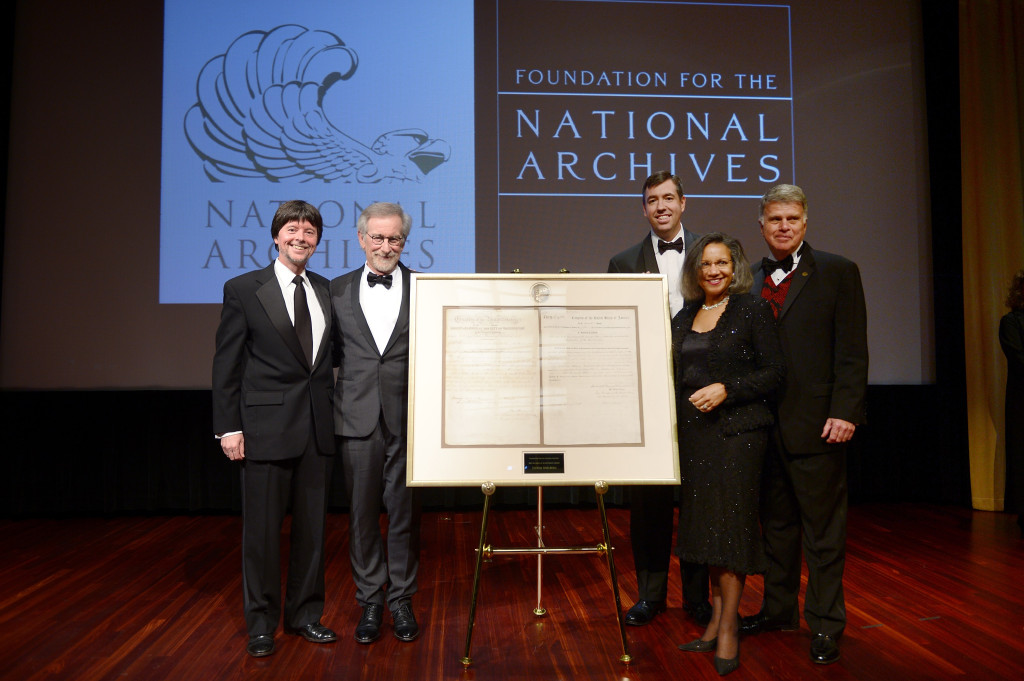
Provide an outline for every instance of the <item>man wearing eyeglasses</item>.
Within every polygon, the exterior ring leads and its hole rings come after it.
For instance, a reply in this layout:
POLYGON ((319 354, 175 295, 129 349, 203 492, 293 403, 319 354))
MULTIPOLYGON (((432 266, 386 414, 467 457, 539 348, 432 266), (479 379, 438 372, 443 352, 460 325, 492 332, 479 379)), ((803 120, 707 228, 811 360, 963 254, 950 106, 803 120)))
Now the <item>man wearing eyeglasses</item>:
POLYGON ((419 549, 419 509, 413 490, 406 487, 406 430, 408 383, 410 270, 398 261, 411 228, 411 218, 398 204, 381 202, 368 205, 357 221, 358 243, 367 256, 365 266, 331 281, 335 352, 340 365, 335 388, 335 426, 350 509, 349 552, 358 605, 363 609, 355 631, 356 642, 367 644, 379 639, 385 605, 390 612, 395 637, 406 642, 414 640, 420 632, 410 602, 416 590, 419 549), (382 502, 389 515, 386 538, 378 525, 382 502))
MULTIPOLYGON (((637 244, 612 257, 607 268, 609 273, 664 273, 668 279, 670 319, 683 307, 681 275, 685 252, 699 236, 683 228, 681 221, 686 202, 680 178, 668 171, 659 171, 646 179, 642 189, 643 214, 650 226, 650 232, 637 244)), ((673 537, 674 487, 657 485, 631 487, 630 536, 638 584, 638 600, 625 615, 626 624, 637 626, 645 625, 666 608, 669 569, 673 537)), ((685 612, 703 626, 710 621, 712 610, 709 601, 709 574, 706 566, 683 561, 680 565, 683 585, 683 607, 685 612)))

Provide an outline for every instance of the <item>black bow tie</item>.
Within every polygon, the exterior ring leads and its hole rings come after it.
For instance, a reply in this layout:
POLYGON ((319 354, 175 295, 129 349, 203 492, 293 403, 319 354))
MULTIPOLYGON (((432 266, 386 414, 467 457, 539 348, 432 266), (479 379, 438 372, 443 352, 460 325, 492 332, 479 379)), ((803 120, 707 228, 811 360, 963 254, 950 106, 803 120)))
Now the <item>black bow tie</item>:
POLYGON ((659 239, 658 244, 658 250, 659 254, 663 254, 667 250, 674 250, 678 252, 683 252, 684 248, 683 240, 681 238, 671 242, 667 242, 659 239))
POLYGON ((382 285, 387 289, 391 288, 393 279, 392 275, 381 275, 371 272, 367 272, 367 280, 370 287, 374 287, 378 283, 382 285))
POLYGON ((775 271, 780 269, 787 273, 793 268, 793 255, 791 254, 778 261, 765 257, 762 262, 762 266, 767 276, 768 275, 772 275, 775 271))

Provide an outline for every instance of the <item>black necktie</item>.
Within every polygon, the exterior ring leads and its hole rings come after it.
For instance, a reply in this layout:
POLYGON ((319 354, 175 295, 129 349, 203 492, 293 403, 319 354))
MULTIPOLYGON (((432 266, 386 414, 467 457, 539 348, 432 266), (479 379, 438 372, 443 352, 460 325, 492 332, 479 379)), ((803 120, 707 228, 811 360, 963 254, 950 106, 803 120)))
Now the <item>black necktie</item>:
POLYGON ((684 244, 681 238, 671 242, 667 242, 659 239, 658 244, 658 250, 659 254, 663 254, 667 250, 674 250, 681 253, 684 249, 684 244))
POLYGON ((294 296, 294 326, 298 339, 307 359, 312 367, 313 357, 313 336, 311 318, 302 276, 296 275, 293 281, 295 285, 294 296))
POLYGON ((390 289, 392 285, 392 275, 380 275, 373 272, 368 272, 367 276, 367 280, 370 287, 373 287, 379 283, 387 289, 390 289))
POLYGON ((775 271, 780 269, 787 273, 793 268, 793 255, 791 254, 778 261, 765 257, 762 262, 762 266, 767 276, 772 275, 775 271))

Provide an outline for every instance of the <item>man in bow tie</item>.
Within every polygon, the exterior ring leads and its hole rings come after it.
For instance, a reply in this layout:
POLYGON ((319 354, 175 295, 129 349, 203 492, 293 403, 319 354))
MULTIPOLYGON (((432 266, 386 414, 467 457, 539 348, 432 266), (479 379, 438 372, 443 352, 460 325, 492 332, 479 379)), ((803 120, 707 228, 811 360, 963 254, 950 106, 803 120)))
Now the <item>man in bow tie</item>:
POLYGON ((416 590, 419 553, 419 509, 415 493, 406 486, 406 432, 408 388, 410 271, 399 260, 411 228, 411 218, 398 204, 381 202, 369 205, 357 220, 357 238, 366 256, 365 266, 331 281, 335 352, 340 365, 335 388, 335 424, 349 505, 350 528, 349 551, 357 602, 363 610, 354 633, 357 642, 367 644, 379 639, 385 605, 391 615, 394 636, 402 641, 413 641, 420 631, 410 601, 416 590), (382 503, 389 515, 386 540, 378 524, 382 503))
POLYGON ((255 657, 271 655, 275 648, 274 635, 283 611, 285 630, 316 644, 336 641, 335 633, 319 622, 325 605, 324 542, 327 493, 335 448, 331 400, 332 364, 330 341, 331 312, 327 279, 305 269, 324 231, 319 210, 304 201, 282 202, 272 221, 271 235, 280 255, 268 267, 235 277, 226 283, 212 371, 213 426, 226 458, 239 463, 242 493, 242 557, 244 610, 249 638, 246 652, 255 657), (287 589, 282 609, 280 534, 288 506, 292 514, 287 589))
MULTIPOLYGON (((681 219, 686 203, 680 178, 667 171, 659 171, 646 179, 642 189, 642 212, 650 226, 650 233, 639 243, 612 257, 608 267, 608 273, 665 273, 668 282, 670 316, 674 316, 683 306, 681 275, 686 250, 699 236, 682 228, 681 219)), ((630 534, 638 585, 638 600, 626 614, 625 623, 637 626, 646 624, 666 608, 668 577, 673 536, 674 486, 657 485, 639 486, 630 489, 630 534)), ((703 626, 709 622, 712 610, 709 601, 709 574, 706 566, 682 562, 683 610, 703 626)))
POLYGON ((762 526, 769 558, 761 613, 741 619, 741 633, 753 633, 764 630, 796 630, 799 626, 798 596, 801 576, 801 547, 809 569, 804 614, 812 635, 811 660, 826 665, 839 659, 838 643, 845 627, 846 617, 842 580, 844 571, 847 503, 847 445, 859 423, 864 423, 868 360, 865 301, 857 264, 841 256, 813 249, 804 239, 807 226, 807 200, 801 188, 783 183, 770 189, 761 200, 759 227, 772 256, 753 266, 754 281, 774 310, 787 367, 786 378, 778 396, 777 418, 766 457, 762 498, 762 526))

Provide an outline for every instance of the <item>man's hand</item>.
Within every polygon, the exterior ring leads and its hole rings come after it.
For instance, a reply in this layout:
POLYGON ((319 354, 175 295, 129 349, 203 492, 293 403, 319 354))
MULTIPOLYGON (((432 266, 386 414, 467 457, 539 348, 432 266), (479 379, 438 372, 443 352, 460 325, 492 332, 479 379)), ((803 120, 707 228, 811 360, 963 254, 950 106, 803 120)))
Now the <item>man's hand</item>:
POLYGON ((829 443, 844 443, 850 440, 855 432, 856 424, 837 418, 828 418, 821 435, 829 443))
POLYGON ((229 459, 235 461, 244 459, 244 437, 242 433, 235 433, 237 434, 227 435, 220 439, 222 449, 229 459))

